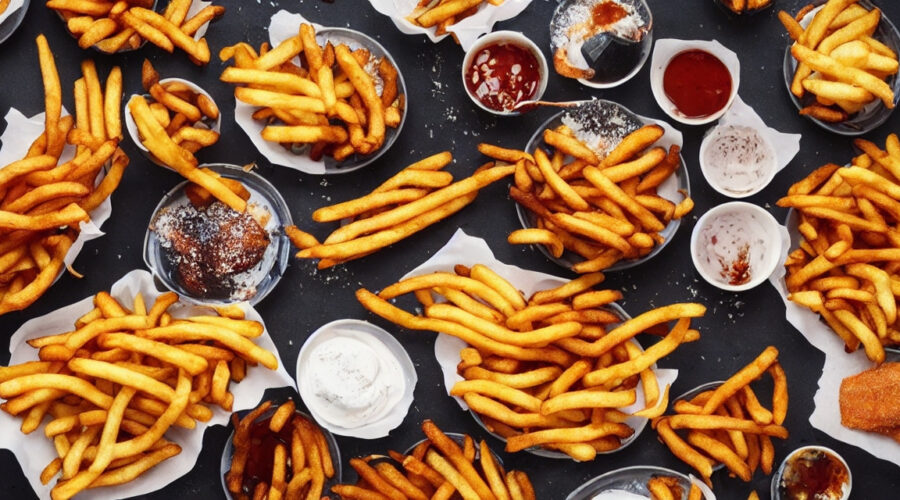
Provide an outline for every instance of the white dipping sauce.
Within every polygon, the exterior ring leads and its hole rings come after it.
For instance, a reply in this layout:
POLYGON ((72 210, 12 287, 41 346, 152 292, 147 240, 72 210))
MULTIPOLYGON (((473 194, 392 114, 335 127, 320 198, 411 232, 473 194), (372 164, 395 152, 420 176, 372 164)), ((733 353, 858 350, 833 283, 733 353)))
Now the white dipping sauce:
POLYGON ((764 267, 767 249, 767 229, 754 213, 731 211, 705 222, 699 233, 699 243, 695 249, 699 253, 697 261, 708 276, 714 277, 722 283, 733 285, 739 285, 749 282, 757 269, 764 267))
POLYGON ((649 497, 632 493, 624 490, 610 490, 604 491, 592 497, 591 500, 648 500, 649 497))
POLYGON ((374 336, 353 330, 339 329, 315 345, 300 369, 299 377, 303 379, 303 384, 310 388, 314 398, 306 402, 318 415, 331 424, 346 428, 354 428, 377 421, 386 415, 401 399, 405 391, 406 382, 399 362, 392 352, 374 336))
POLYGON ((709 182, 721 190, 737 195, 750 193, 762 188, 769 180, 776 168, 776 159, 774 149, 755 128, 729 125, 716 127, 705 140, 706 145, 702 153, 701 163, 704 167, 704 172, 709 182))

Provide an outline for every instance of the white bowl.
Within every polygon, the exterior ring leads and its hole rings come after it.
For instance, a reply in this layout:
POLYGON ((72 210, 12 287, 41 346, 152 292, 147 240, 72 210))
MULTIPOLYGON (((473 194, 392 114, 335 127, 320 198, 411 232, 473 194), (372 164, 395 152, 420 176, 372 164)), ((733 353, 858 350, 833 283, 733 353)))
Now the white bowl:
POLYGON ((301 348, 297 358, 296 375, 298 391, 310 413, 320 425, 335 434, 363 439, 374 439, 387 436, 390 431, 400 425, 406 416, 413 399, 413 395, 417 379, 415 368, 407 352, 395 337, 381 328, 365 321, 351 319, 335 320, 324 325, 310 335, 301 348), (393 356, 403 377, 405 385, 403 393, 399 401, 380 418, 357 427, 349 428, 336 425, 330 422, 318 411, 311 381, 301 376, 301 367, 307 362, 314 346, 334 335, 339 330, 346 330, 372 337, 383 345, 393 356))
POLYGON ((772 500, 783 500, 778 487, 783 475, 785 467, 790 459, 799 453, 811 450, 823 452, 831 455, 836 458, 845 468, 847 472, 847 480, 845 489, 843 489, 842 494, 839 500, 847 500, 850 496, 850 492, 852 488, 852 474, 850 468, 844 459, 838 453, 831 449, 823 446, 814 445, 810 446, 805 446, 797 449, 788 454, 772 477, 770 491, 772 500))
POLYGON ((674 120, 689 125, 703 125, 716 120, 724 114, 730 107, 738 91, 740 76, 740 63, 736 54, 715 40, 710 41, 694 40, 661 39, 656 41, 651 62, 650 79, 651 89, 656 102, 664 112, 674 120), (720 60, 726 67, 731 75, 732 83, 730 96, 725 106, 717 112, 707 116, 695 118, 687 117, 682 114, 666 95, 663 86, 663 77, 665 70, 672 58, 681 53, 690 50, 700 50, 708 52, 720 60))
MULTIPOLYGON (((171 168, 162 163, 151 153, 148 150, 141 141, 138 129, 133 117, 126 104, 125 117, 125 125, 131 139, 138 149, 149 159, 154 163, 165 168, 171 168)), ((194 91, 207 97, 211 101, 215 103, 215 101, 209 93, 193 82, 179 78, 168 78, 159 80, 160 85, 171 82, 176 82, 184 84, 189 87, 194 91)), ((188 125, 200 128, 206 128, 221 133, 222 113, 220 112, 216 120, 210 120, 204 116, 200 121, 188 125)), ((148 99, 148 103, 156 102, 147 94, 142 94, 148 99)), ((129 98, 129 102, 138 95, 136 93, 129 98)))
MULTIPOLYGON (((732 125, 718 125, 709 130, 704 137, 700 147, 699 160, 701 171, 708 184, 716 191, 728 197, 738 199, 749 197, 765 189, 774 178, 778 170, 778 159, 774 147, 761 130, 743 125, 732 125), (724 129, 733 127, 740 128, 752 128, 754 129, 763 149, 768 153, 770 160, 767 171, 759 179, 754 186, 742 191, 738 191, 730 189, 718 182, 713 175, 712 168, 705 160, 706 153, 713 143, 718 133, 724 129)), ((745 168, 749 165, 740 165, 745 168)))
POLYGON ((548 83, 548 66, 544 55, 535 43, 521 33, 514 31, 497 31, 481 37, 467 50, 461 68, 461 82, 463 89, 471 100, 480 108, 495 115, 506 116, 514 116, 522 113, 518 111, 502 111, 489 108, 482 103, 471 93, 466 85, 466 71, 470 66, 475 55, 486 46, 498 42, 507 42, 528 49, 534 56, 538 62, 540 78, 537 90, 529 100, 539 100, 545 91, 548 83))
MULTIPOLYGON (((706 281, 722 290, 736 292, 748 290, 757 286, 768 278, 779 264, 782 241, 780 226, 773 216, 759 206, 745 202, 735 201, 716 206, 701 216, 694 227, 691 237, 691 257, 695 268, 706 281), (747 241, 747 235, 739 234, 737 240, 739 245, 747 244, 750 252, 751 274, 750 279, 746 283, 734 285, 730 284, 718 273, 707 268, 710 258, 707 243, 704 231, 719 219, 727 217, 739 219, 730 221, 746 228, 751 219, 755 223, 756 234, 751 233, 756 242, 747 241), (762 257, 754 258, 761 249, 762 257)), ((710 238, 721 236, 715 232, 710 238)), ((732 255, 738 253, 732 248, 732 255)))

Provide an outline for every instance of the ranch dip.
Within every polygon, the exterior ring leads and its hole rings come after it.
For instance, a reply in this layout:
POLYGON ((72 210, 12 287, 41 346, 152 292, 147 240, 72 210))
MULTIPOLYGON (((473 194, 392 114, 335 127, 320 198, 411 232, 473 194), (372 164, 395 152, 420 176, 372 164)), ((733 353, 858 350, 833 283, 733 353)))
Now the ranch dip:
POLYGON ((299 368, 298 382, 313 398, 303 399, 313 412, 332 425, 347 428, 355 428, 377 421, 385 416, 401 400, 406 388, 406 382, 398 359, 378 338, 368 333, 347 329, 337 329, 314 345, 299 368))
POLYGON ((701 164, 704 174, 711 185, 727 194, 744 195, 757 191, 767 184, 776 170, 776 156, 773 148, 756 129, 744 126, 728 125, 717 127, 705 138, 701 147, 701 164))

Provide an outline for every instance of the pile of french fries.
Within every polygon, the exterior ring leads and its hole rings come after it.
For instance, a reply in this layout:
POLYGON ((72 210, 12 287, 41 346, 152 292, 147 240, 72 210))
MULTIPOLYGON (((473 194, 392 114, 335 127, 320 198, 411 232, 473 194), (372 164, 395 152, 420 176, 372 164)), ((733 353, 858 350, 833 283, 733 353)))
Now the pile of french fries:
POLYGON ((881 11, 876 8, 869 10, 853 1, 843 0, 828 0, 816 14, 805 29, 799 23, 813 8, 812 4, 805 7, 794 17, 784 11, 779 12, 779 18, 794 42, 790 52, 798 62, 790 87, 792 93, 799 98, 812 94, 814 99, 799 112, 826 122, 843 122, 870 103, 880 99, 886 108, 894 108, 894 92, 886 80, 898 73, 898 58, 894 50, 872 36, 880 21, 881 11))
POLYGON ((722 4, 730 10, 738 14, 755 11, 771 5, 772 0, 722 0, 722 4))
POLYGON ((457 212, 475 200, 480 189, 513 173, 513 165, 487 163, 468 178, 454 182, 451 174, 441 170, 453 160, 450 152, 442 152, 409 165, 365 196, 316 210, 312 218, 318 222, 329 222, 350 219, 354 220, 336 230, 321 243, 312 235, 292 226, 285 229, 286 233, 296 247, 302 249, 296 254, 297 258, 319 258, 318 268, 322 269, 363 257, 405 238, 457 212))
MULTIPOLYGON (((186 122, 197 115, 208 116, 219 113, 213 102, 197 98, 196 105, 184 99, 187 95, 178 95, 181 89, 175 88, 168 90, 157 82, 150 85, 150 91, 161 101, 150 104, 144 96, 136 95, 128 102, 128 111, 133 118, 142 144, 159 162, 171 168, 195 185, 215 198, 237 212, 246 211, 249 194, 239 183, 229 182, 211 170, 198 168, 198 161, 193 152, 204 145, 214 143, 218 138, 218 133, 189 125, 186 122), (162 104, 167 109, 162 109, 154 104, 162 104), (174 116, 168 115, 169 110, 176 112, 174 116)), ((152 76, 145 66, 142 76, 152 76)), ((150 84, 153 79, 144 80, 150 84)))
MULTIPOLYGON (((647 488, 651 496, 651 500, 681 500, 685 494, 678 478, 671 476, 654 476, 647 482, 647 488)), ((701 491, 697 485, 692 483, 687 496, 687 500, 702 500, 703 496, 701 491)))
POLYGON ((359 479, 358 485, 335 485, 331 490, 345 500, 362 500, 377 499, 410 500, 445 499, 454 498, 457 494, 465 500, 535 500, 535 492, 528 475, 521 471, 505 471, 483 439, 476 448, 475 440, 465 434, 460 442, 447 435, 430 420, 425 420, 421 426, 428 439, 419 443, 406 455, 391 450, 388 455, 405 469, 405 474, 380 455, 351 459, 350 464, 357 472, 359 479))
POLYGON ((900 216, 900 139, 896 134, 890 134, 886 141, 886 152, 870 141, 857 138, 853 143, 863 151, 846 169, 834 164, 824 165, 793 185, 786 196, 777 201, 779 206, 795 208, 799 219, 800 246, 789 254, 785 263, 787 274, 785 278, 790 300, 817 312, 842 339, 848 352, 855 351, 862 344, 869 359, 880 364, 885 358, 884 346, 900 346, 900 328, 898 324, 896 295, 900 295, 900 235, 896 228, 900 216))
POLYGON ((657 125, 646 125, 632 132, 602 158, 576 137, 567 126, 544 130, 543 140, 556 150, 548 153, 539 148, 532 154, 485 144, 479 144, 479 150, 486 156, 516 164, 515 185, 510 188, 510 196, 537 217, 537 227, 514 231, 507 240, 512 244, 541 244, 546 246, 552 255, 559 258, 566 249, 586 259, 571 268, 578 273, 602 271, 623 259, 635 259, 647 254, 664 239, 660 234, 670 221, 680 219, 693 208, 693 201, 682 191, 683 200, 677 204, 658 195, 656 190, 680 165, 679 147, 673 145, 668 149, 652 145, 663 136, 663 128, 657 125))
POLYGON ((436 28, 435 35, 440 36, 446 34, 449 27, 476 13, 483 4, 498 6, 502 4, 505 0, 420 0, 415 8, 406 19, 412 24, 426 28, 436 28))
POLYGON ((770 345, 757 358, 715 389, 702 392, 688 401, 679 399, 673 406, 676 413, 654 419, 653 423, 663 443, 680 459, 692 467, 709 483, 715 464, 722 463, 734 475, 749 483, 758 466, 767 475, 771 474, 774 461, 774 449, 772 438, 787 439, 789 431, 783 426, 788 406, 788 392, 785 374, 777 360, 778 350, 770 345), (768 372, 774 381, 772 408, 768 409, 759 401, 750 384, 768 372), (677 434, 676 430, 687 430, 687 441, 677 434))
POLYGON ((511 283, 483 264, 471 267, 457 266, 454 273, 440 272, 412 277, 389 286, 376 295, 362 288, 355 295, 366 309, 404 328, 440 332, 462 339, 469 345, 461 353, 460 374, 466 379, 451 388, 450 394, 461 397, 492 431, 507 439, 506 451, 513 452, 537 446, 565 453, 582 462, 594 459, 597 453, 615 450, 635 431, 624 422, 630 415, 618 410, 637 402, 637 381, 641 381, 646 408, 633 415, 650 419, 661 415, 667 406, 668 386, 662 392, 651 366, 683 343, 699 339, 699 332, 690 329, 690 319, 705 314, 704 305, 687 303, 658 308, 624 321, 616 312, 605 307, 623 296, 617 291, 592 289, 605 278, 601 273, 587 274, 556 288, 540 291, 527 300, 511 283), (412 291, 424 308, 424 316, 415 316, 387 302, 412 291), (644 352, 632 338, 644 332, 666 336, 644 352), (672 329, 665 324, 676 320, 672 329), (434 292, 442 302, 436 302, 434 292))
POLYGON ((47 0, 47 7, 56 11, 66 21, 68 30, 77 37, 79 46, 83 49, 93 47, 107 53, 138 49, 146 40, 171 54, 176 46, 187 53, 195 64, 201 65, 210 62, 210 51, 205 38, 195 39, 196 32, 207 23, 224 14, 225 7, 210 5, 202 9, 188 20, 187 15, 194 0, 170 0, 162 15, 154 11, 155 0, 47 0))
POLYGON ((125 483, 164 460, 178 454, 182 448, 163 437, 171 426, 193 429, 198 421, 209 421, 213 411, 206 405, 218 405, 230 412, 234 397, 228 390, 230 381, 241 382, 249 366, 260 364, 273 371, 278 365, 278 358, 252 341, 264 332, 262 324, 245 319, 239 307, 222 308, 217 315, 199 315, 181 319, 172 316, 180 298, 170 291, 159 296, 149 308, 140 294, 134 297, 130 310, 105 291, 94 296, 94 308, 75 321, 75 330, 28 340, 29 345, 38 350, 39 360, 0 368, 0 397, 7 399, 0 408, 13 416, 23 416, 22 433, 35 432, 49 416, 43 432, 52 441, 59 455, 43 471, 40 478, 45 485, 61 472, 61 479, 50 492, 54 500, 69 499, 85 489, 125 483))
POLYGON ((45 38, 42 34, 36 39, 45 95, 45 131, 33 142, 24 158, 0 168, 0 315, 28 307, 48 289, 62 270, 64 257, 77 237, 80 222, 90 220, 89 213, 100 205, 118 186, 129 160, 118 146, 121 137, 120 104, 122 93, 122 75, 118 66, 111 70, 104 89, 101 85, 94 62, 86 59, 81 66, 83 76, 75 82, 75 116, 62 116, 62 90, 54 58, 45 38), (75 158, 61 163, 60 158, 66 145, 75 145, 75 158), (104 166, 109 167, 101 183, 94 183, 104 166))
POLYGON ((309 145, 309 157, 318 162, 325 154, 340 162, 355 154, 370 155, 384 145, 387 128, 397 128, 401 122, 406 97, 398 91, 398 71, 386 57, 376 58, 365 47, 353 50, 345 44, 332 45, 331 41, 319 46, 314 27, 304 23, 299 28, 299 33, 272 48, 265 42, 258 52, 251 46, 243 42, 223 49, 219 55, 223 62, 234 58, 234 66, 226 68, 221 77, 222 81, 237 84, 235 99, 260 108, 253 115, 253 119, 265 121, 267 125, 261 133, 263 139, 281 144, 292 150, 309 145), (300 65, 293 63, 294 59, 302 55, 300 65))
POLYGON ((142 85, 154 100, 147 103, 157 121, 176 144, 193 154, 202 148, 210 146, 219 140, 219 133, 211 129, 220 115, 218 107, 208 95, 181 81, 172 81, 160 82, 159 74, 149 61, 145 59, 142 68, 142 85))
POLYGON ((332 478, 335 472, 330 450, 324 435, 318 425, 296 412, 294 400, 289 400, 274 411, 270 417, 265 418, 265 414, 272 408, 272 401, 266 401, 239 420, 237 413, 232 415, 234 429, 232 462, 225 478, 227 489, 238 499, 298 500, 302 498, 321 499, 325 482, 332 478), (246 468, 252 449, 259 446, 264 439, 253 432, 253 425, 267 422, 272 435, 278 435, 289 425, 291 437, 288 443, 279 442, 272 450, 273 456, 263 458, 272 461, 272 477, 268 482, 259 478, 249 477, 246 468))

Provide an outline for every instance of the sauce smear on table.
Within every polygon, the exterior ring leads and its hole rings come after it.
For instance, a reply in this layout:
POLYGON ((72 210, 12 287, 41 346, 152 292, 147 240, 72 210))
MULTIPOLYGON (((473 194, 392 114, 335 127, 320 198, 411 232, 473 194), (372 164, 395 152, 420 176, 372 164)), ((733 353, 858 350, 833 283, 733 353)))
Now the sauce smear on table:
POLYGON ((504 111, 512 110, 519 102, 531 99, 535 96, 541 77, 538 61, 534 54, 528 49, 512 43, 499 42, 485 46, 475 55, 472 63, 466 72, 466 87, 483 105, 493 110, 504 111))
POLYGON ((730 96, 733 82, 726 66, 714 55, 702 50, 689 50, 680 53, 671 59, 665 70, 663 78, 663 87, 666 95, 672 102, 680 113, 689 118, 698 118, 712 115, 725 107, 730 96))

